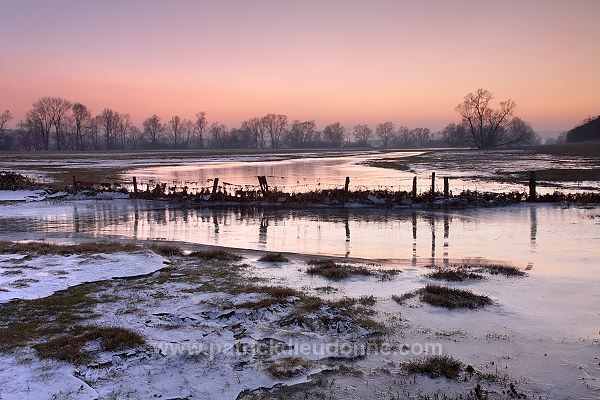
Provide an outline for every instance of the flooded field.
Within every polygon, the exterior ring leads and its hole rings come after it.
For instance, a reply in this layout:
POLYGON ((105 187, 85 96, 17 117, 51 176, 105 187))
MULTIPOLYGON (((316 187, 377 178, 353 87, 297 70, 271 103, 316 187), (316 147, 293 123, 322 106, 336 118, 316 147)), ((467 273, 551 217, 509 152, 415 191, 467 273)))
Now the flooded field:
POLYGON ((592 270, 599 277, 600 254, 596 245, 600 237, 600 208, 552 205, 524 205, 487 209, 442 211, 357 209, 353 210, 333 209, 284 210, 275 208, 208 208, 182 208, 159 202, 139 201, 76 201, 60 203, 43 203, 0 206, 0 222, 4 238, 13 240, 47 238, 59 239, 112 238, 173 241, 270 251, 314 254, 371 259, 401 259, 406 265, 447 264, 466 259, 480 258, 511 263, 523 268, 535 268, 545 272, 572 275, 586 275, 592 270))
MULTIPOLYGON (((0 309, 6 317, 2 322, 0 389, 6 398, 21 398, 20 393, 36 393, 26 398, 126 398, 133 392, 138 398, 214 398, 249 399, 274 390, 284 399, 322 398, 325 389, 331 399, 372 398, 597 398, 600 369, 598 365, 600 281, 600 205, 526 203, 506 207, 436 210, 349 205, 342 207, 237 206, 130 199, 128 194, 105 192, 88 195, 23 190, 2 192, 0 203, 0 228, 4 249, 0 257, 0 309), (458 366, 452 378, 410 373, 411 363, 446 356, 458 366), (110 350, 94 339, 117 326, 139 339, 126 350, 110 350), (481 305, 448 306, 426 300, 426 293, 459 293, 455 304, 480 298, 481 305), (79 361, 52 344, 66 339, 82 343, 79 361), (84 250, 67 252, 55 244, 80 243, 84 250), (48 338, 48 320, 56 331, 48 338), (348 354, 338 350, 357 349, 348 354)), ((2 166, 48 179, 115 179, 127 183, 134 175, 142 185, 163 181, 173 185, 210 186, 217 176, 228 190, 232 187, 253 187, 257 175, 267 176, 271 186, 292 192, 340 187, 348 175, 353 189, 408 190, 415 174, 423 191, 429 189, 433 169, 437 176, 450 176, 453 190, 525 191, 527 171, 534 169, 543 176, 540 192, 598 190, 594 159, 514 152, 417 152, 242 155, 135 157, 75 157, 62 164, 60 158, 0 160, 2 166)))
POLYGON ((539 193, 588 191, 600 189, 600 159, 592 157, 540 154, 524 150, 500 151, 448 150, 383 152, 374 150, 356 152, 348 151, 253 153, 213 153, 209 151, 161 152, 67 154, 0 156, 0 168, 28 174, 47 180, 57 180, 71 183, 73 175, 83 181, 118 181, 128 185, 135 175, 142 189, 160 182, 180 187, 187 186, 190 192, 212 187, 213 178, 219 178, 221 185, 227 190, 258 188, 257 175, 266 176, 270 187, 291 193, 344 187, 345 177, 350 177, 350 189, 411 191, 413 177, 417 176, 420 192, 431 189, 431 173, 436 172, 436 188, 442 190, 442 177, 450 177, 450 189, 456 193, 466 190, 502 192, 526 190, 529 171, 539 171, 539 193), (556 170, 571 172, 556 176, 556 170))

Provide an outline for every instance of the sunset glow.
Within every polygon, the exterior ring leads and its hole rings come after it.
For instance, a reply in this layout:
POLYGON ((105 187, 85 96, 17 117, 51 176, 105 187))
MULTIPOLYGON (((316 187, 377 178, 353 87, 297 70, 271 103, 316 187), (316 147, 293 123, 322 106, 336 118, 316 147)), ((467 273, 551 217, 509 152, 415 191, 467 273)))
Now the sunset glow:
POLYGON ((568 130, 587 116, 597 114, 600 103, 600 48, 600 1, 526 1, 490 2, 468 1, 383 1, 375 2, 353 1, 205 1, 18 1, 3 1, 0 17, 1 60, 0 65, 0 110, 10 109, 15 117, 10 126, 22 119, 32 102, 43 96, 58 96, 86 104, 96 114, 106 106, 130 115, 136 124, 155 112, 166 120, 175 114, 188 118, 205 109, 210 120, 234 126, 249 118, 272 112, 286 114, 291 119, 315 119, 319 127, 337 120, 347 125, 388 121, 411 127, 422 126, 437 130, 459 118, 454 108, 467 93, 481 87, 493 92, 497 100, 512 98, 517 104, 517 115, 530 122, 536 130, 568 130))

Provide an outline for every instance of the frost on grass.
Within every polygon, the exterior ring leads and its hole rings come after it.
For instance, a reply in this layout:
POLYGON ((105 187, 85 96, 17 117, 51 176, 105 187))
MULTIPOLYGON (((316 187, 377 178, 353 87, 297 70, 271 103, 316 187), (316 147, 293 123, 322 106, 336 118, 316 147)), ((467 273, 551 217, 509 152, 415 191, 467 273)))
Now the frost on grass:
POLYGON ((466 308, 469 309, 476 309, 484 307, 493 303, 492 299, 487 296, 476 294, 468 290, 459 289, 436 285, 428 285, 423 288, 401 295, 393 295, 392 299, 401 305, 413 297, 418 297, 423 302, 436 307, 442 307, 450 309, 466 308))

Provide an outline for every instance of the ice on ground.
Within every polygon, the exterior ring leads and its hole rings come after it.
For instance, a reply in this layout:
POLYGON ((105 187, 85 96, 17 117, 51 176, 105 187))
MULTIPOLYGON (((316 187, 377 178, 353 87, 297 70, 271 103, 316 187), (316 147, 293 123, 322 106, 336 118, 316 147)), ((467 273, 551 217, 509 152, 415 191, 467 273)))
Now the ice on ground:
POLYGON ((8 254, 0 255, 0 302, 5 302, 15 298, 26 299, 34 299, 49 296, 58 291, 86 282, 91 282, 114 278, 149 274, 162 268, 166 259, 149 251, 139 251, 131 253, 96 254, 75 254, 66 256, 58 255, 46 255, 34 257, 17 254, 8 254))
POLYGON ((74 376, 74 367, 50 361, 38 361, 34 363, 18 359, 12 355, 1 355, 0 362, 3 370, 0 374, 0 399, 7 400, 31 400, 64 399, 91 400, 98 399, 98 393, 83 381, 74 376))
POLYGON ((47 196, 47 192, 44 190, 0 190, 0 202, 5 201, 39 201, 44 200, 47 196))

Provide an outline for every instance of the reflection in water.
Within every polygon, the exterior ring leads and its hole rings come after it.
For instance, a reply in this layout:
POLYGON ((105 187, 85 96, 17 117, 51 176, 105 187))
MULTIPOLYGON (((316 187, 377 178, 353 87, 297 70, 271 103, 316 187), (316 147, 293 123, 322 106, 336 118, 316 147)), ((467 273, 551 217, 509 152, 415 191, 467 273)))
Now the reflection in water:
MULTIPOLYGON (((531 207, 529 211, 530 229, 530 247, 532 255, 534 255, 536 251, 538 226, 537 219, 537 207, 531 207)), ((531 260, 525 269, 529 270, 533 269, 534 264, 531 260)))
MULTIPOLYGON (((567 265, 581 265, 582 255, 600 265, 600 253, 595 245, 599 231, 593 218, 598 209, 566 208, 548 206, 526 205, 506 208, 432 212, 421 210, 395 209, 319 209, 289 210, 274 208, 236 207, 227 208, 203 207, 183 209, 160 203, 128 201, 124 202, 73 202, 54 205, 45 204, 42 212, 25 212, 22 217, 0 217, 0 225, 5 239, 70 238, 103 238, 118 237, 142 240, 149 239, 170 240, 272 251, 282 251, 378 259, 382 258, 403 259, 413 265, 428 263, 441 265, 477 257, 518 263, 523 266, 555 265, 559 268, 567 265)), ((1 215, 15 215, 11 211, 1 215)))

